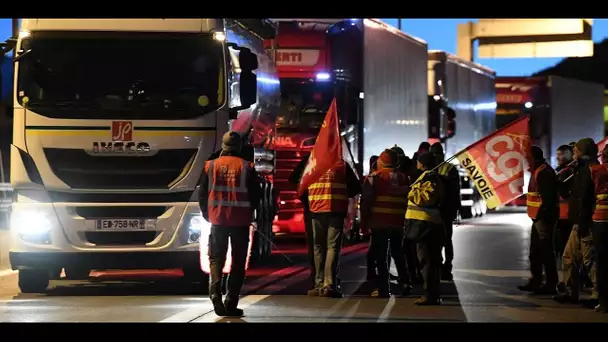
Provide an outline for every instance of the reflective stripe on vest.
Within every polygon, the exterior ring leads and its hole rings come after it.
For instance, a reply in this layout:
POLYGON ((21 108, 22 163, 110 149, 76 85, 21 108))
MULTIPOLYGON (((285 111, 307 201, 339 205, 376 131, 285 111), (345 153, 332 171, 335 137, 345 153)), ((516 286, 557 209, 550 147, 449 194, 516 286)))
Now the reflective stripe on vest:
POLYGON ((546 164, 543 164, 534 171, 528 187, 528 192, 526 196, 527 200, 527 211, 529 218, 536 219, 538 215, 539 209, 542 204, 542 199, 538 190, 538 186, 537 181, 538 175, 542 170, 546 168, 546 164))
POLYGON ((384 227, 403 227, 404 223, 404 216, 406 212, 408 188, 409 183, 405 174, 399 173, 392 169, 382 169, 376 173, 373 180, 375 192, 374 201, 371 210, 372 215, 373 227, 383 228, 384 227))
POLYGON ((601 165, 590 166, 591 174, 594 184, 594 191, 596 195, 595 207, 592 218, 594 222, 608 222, 608 164, 601 164, 601 165))
POLYGON ((412 219, 440 224, 443 223, 440 213, 439 209, 437 208, 419 207, 414 203, 410 201, 408 204, 407 209, 405 216, 406 219, 412 219))
POLYGON ((339 165, 327 171, 315 182, 308 187, 308 193, 309 207, 311 212, 316 213, 334 212, 339 213, 347 213, 349 204, 346 181, 346 171, 344 165, 339 165))
POLYGON ((207 174, 209 178, 208 189, 209 197, 208 204, 209 222, 215 225, 236 226, 249 226, 252 221, 252 216, 253 212, 250 204, 247 186, 247 181, 249 173, 249 163, 241 158, 230 156, 225 156, 208 162, 207 174), (240 177, 231 179, 230 180, 229 173, 240 173, 240 177), (218 167, 225 173, 221 175, 216 173, 218 167), (217 179, 219 175, 224 179, 217 179))

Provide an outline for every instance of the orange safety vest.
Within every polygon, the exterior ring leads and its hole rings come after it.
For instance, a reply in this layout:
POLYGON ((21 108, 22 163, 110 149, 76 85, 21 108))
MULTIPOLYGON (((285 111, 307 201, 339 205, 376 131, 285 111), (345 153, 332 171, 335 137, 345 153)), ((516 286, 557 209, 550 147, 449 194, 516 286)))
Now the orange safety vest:
POLYGON ((249 227, 253 219, 253 210, 251 207, 247 185, 247 181, 253 167, 253 164, 235 156, 222 156, 214 160, 207 161, 205 165, 205 172, 209 178, 208 194, 209 198, 208 203, 208 213, 210 223, 214 225, 227 226, 240 226, 249 227))
POLYGON ((409 182, 406 175, 391 168, 385 168, 376 172, 373 177, 375 196, 371 211, 372 215, 372 220, 380 227, 404 227, 404 219, 407 207, 407 198, 409 190, 409 182))
POLYGON ((322 213, 333 212, 347 214, 349 204, 346 180, 346 167, 343 161, 335 166, 327 171, 315 182, 308 187, 309 208, 312 213, 322 213))
POLYGON ((608 164, 603 164, 597 165, 590 166, 591 174, 594 183, 594 187, 596 199, 594 211, 592 218, 594 222, 608 222, 608 164))
POLYGON ((538 191, 538 187, 537 178, 539 173, 546 168, 546 164, 544 164, 539 167, 535 169, 530 180, 528 188, 527 199, 527 212, 529 217, 533 219, 537 218, 540 207, 542 204, 542 199, 538 191))

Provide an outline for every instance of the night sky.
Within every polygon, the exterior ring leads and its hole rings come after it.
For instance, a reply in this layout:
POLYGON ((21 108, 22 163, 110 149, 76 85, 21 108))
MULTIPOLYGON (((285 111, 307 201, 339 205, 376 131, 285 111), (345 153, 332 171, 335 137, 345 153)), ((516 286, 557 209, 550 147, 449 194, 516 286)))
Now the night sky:
MULTIPOLYGON (((425 40, 429 45, 429 49, 442 50, 452 53, 456 53, 456 40, 457 24, 477 19, 402 19, 402 29, 407 33, 425 40)), ((525 76, 555 64, 561 60, 559 58, 553 59, 477 59, 476 61, 489 67, 495 70, 498 75, 507 76, 525 76)), ((601 41, 608 36, 608 19, 594 19, 593 26, 593 39, 597 42, 601 41)), ((11 19, 0 19, 0 40, 3 41, 10 36, 11 30, 11 19)), ((381 19, 392 25, 397 26, 397 19, 381 19)))

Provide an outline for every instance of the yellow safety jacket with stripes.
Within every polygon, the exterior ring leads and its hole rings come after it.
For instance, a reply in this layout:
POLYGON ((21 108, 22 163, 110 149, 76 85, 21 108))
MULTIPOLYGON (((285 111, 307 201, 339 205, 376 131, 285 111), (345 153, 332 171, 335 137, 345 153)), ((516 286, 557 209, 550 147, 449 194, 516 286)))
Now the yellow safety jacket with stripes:
MULTIPOLYGON (((391 168, 384 168, 371 175, 368 181, 372 183, 373 192, 372 199, 369 204, 371 206, 370 229, 379 228, 404 227, 404 216, 406 212, 407 204, 407 198, 409 190, 408 176, 391 168)), ((363 209, 368 211, 368 208, 363 209)))
POLYGON ((443 223, 439 209, 439 206, 443 198, 443 187, 441 181, 438 176, 434 171, 424 171, 412 186, 408 195, 408 204, 405 216, 406 219, 411 219, 430 222, 439 224, 443 223))
POLYGON ((527 202, 527 212, 529 217, 533 219, 537 219, 539 211, 542 204, 542 199, 538 187, 538 174, 547 167, 546 163, 542 165, 536 168, 533 173, 528 186, 528 192, 526 196, 527 202))
POLYGON ((346 168, 344 162, 340 162, 327 171, 315 182, 308 187, 308 192, 309 208, 312 213, 330 213, 328 212, 347 214, 349 203, 348 197, 346 175, 346 168))

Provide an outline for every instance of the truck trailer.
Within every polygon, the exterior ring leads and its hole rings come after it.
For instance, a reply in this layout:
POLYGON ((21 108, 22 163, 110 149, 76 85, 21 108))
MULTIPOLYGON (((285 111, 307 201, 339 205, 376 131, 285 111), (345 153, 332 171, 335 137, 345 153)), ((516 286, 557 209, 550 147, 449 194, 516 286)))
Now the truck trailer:
MULTIPOLYGON (((428 66, 429 126, 428 138, 430 142, 439 140, 443 143, 446 157, 450 157, 491 133, 495 130, 496 91, 495 86, 496 75, 494 71, 482 65, 461 59, 451 54, 441 51, 429 51, 428 66)), ((485 214, 487 208, 483 199, 467 175, 466 171, 459 166, 458 161, 454 159, 454 163, 458 167, 461 177, 461 201, 460 218, 465 219, 485 214)))
MULTIPOLYGON (((275 185, 280 188, 279 197, 279 211, 272 230, 278 233, 304 233, 302 206, 297 196, 295 185, 289 184, 287 178, 295 165, 311 151, 319 129, 332 99, 336 97, 342 132, 346 146, 345 157, 360 174, 368 173, 367 159, 398 143, 411 156, 421 141, 427 140, 427 70, 427 43, 374 19, 280 19, 277 39, 267 42, 267 47, 274 50, 281 84, 282 107, 277 124, 277 130, 273 149, 277 150, 275 185)), ((346 224, 347 229, 354 224, 356 213, 356 201, 353 201, 346 224)))
MULTIPOLYGON (((10 261, 13 269, 19 270, 19 286, 23 292, 41 292, 63 268, 69 279, 88 277, 90 269, 153 269, 182 268, 186 276, 201 280, 199 246, 211 225, 202 218, 198 205, 199 180, 206 160, 220 148, 222 135, 232 127, 248 135, 252 161, 255 153, 267 152, 279 107, 279 83, 274 62, 263 46, 263 40, 274 36, 276 27, 268 20, 214 19, 23 19, 15 50, 12 114, 13 140, 10 149, 10 180, 13 190, 13 201, 10 215, 11 237, 10 261)), ((261 258, 269 253, 273 213, 268 180, 259 180, 267 195, 256 211, 254 253, 261 258)))
MULTIPOLYGON (((560 145, 568 144, 585 137, 593 138, 596 142, 604 138, 604 85, 555 76, 546 77, 498 77, 496 83, 497 99, 496 128, 501 128, 524 115, 530 115, 530 133, 533 143, 541 147, 548 162, 553 166, 557 166, 555 152, 560 145)), ((525 206, 525 195, 509 203, 510 205, 525 206)), ((526 189, 529 178, 529 172, 524 179, 526 189)))

